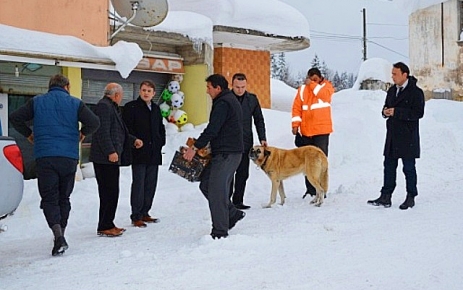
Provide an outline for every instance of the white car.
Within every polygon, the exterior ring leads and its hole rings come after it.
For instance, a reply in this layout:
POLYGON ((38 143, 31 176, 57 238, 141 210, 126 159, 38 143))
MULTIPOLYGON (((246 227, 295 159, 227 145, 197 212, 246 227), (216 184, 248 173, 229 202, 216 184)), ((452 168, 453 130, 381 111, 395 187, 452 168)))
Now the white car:
MULTIPOLYGON (((4 136, 0 136, 0 175, 1 179, 0 186, 0 219, 2 219, 13 213, 17 208, 22 200, 24 187, 23 168, 23 160, 21 152, 14 139, 15 138, 4 136)), ((4 230, 4 228, 0 228, 0 231, 4 230)))

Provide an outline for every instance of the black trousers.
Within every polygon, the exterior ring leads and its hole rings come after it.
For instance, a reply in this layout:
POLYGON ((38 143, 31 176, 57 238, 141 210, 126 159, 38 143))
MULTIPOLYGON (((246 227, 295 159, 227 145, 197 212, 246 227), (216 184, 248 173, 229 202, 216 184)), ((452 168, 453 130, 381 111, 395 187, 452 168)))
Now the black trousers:
MULTIPOLYGON (((398 163, 398 158, 385 157, 383 162, 384 166, 384 182, 380 193, 388 194, 392 194, 396 186, 396 178, 398 163)), ((417 176, 415 164, 415 158, 401 158, 403 165, 403 172, 405 176, 406 182, 406 186, 407 194, 413 196, 418 195, 417 184, 417 176)))
POLYGON ((132 221, 141 220, 143 216, 148 216, 148 213, 152 206, 154 198, 157 185, 158 175, 158 170, 159 166, 150 164, 132 164, 132 169, 131 202, 131 210, 132 212, 130 217, 132 221))
MULTIPOLYGON (((328 158, 328 156, 329 134, 325 134, 323 135, 317 135, 310 137, 304 136, 303 135, 301 140, 302 142, 301 146, 299 146, 299 147, 311 145, 315 146, 321 149, 325 154, 328 158)), ((311 185, 309 181, 305 177, 306 193, 307 193, 311 195, 315 195, 316 193, 316 189, 311 185)))
POLYGON ((119 181, 120 171, 119 165, 102 164, 94 163, 94 169, 96 178, 98 185, 98 191, 100 200, 98 228, 96 229, 99 231, 107 230, 115 227, 114 220, 117 207, 118 203, 119 193, 119 181))
POLYGON ((236 170, 240 162, 242 154, 238 153, 239 154, 218 154, 213 156, 208 166, 206 167, 201 175, 201 179, 199 187, 205 197, 208 201, 212 220, 212 233, 222 235, 228 234, 229 220, 233 218, 237 213, 237 210, 231 202, 229 198, 229 190, 231 181, 236 170))
POLYGON ((56 224, 60 224, 63 229, 67 226, 71 206, 70 201, 70 196, 73 190, 75 181, 75 176, 78 160, 64 157, 44 157, 36 159, 36 169, 38 181, 38 187, 41 198, 40 208, 42 209, 47 222, 50 228, 56 224))
POLYGON ((249 150, 245 150, 246 153, 243 153, 242 156, 241 161, 234 175, 234 179, 232 179, 230 187, 230 196, 234 205, 238 204, 243 203, 244 194, 247 180, 249 177, 249 168, 250 160, 248 154, 249 150))

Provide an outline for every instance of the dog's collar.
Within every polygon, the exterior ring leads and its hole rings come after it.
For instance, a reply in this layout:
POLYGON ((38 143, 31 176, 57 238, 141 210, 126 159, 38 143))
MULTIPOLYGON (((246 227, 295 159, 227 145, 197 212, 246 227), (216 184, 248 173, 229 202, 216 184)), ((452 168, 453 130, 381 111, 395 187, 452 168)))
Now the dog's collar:
POLYGON ((265 154, 265 159, 261 166, 260 166, 263 171, 266 172, 265 168, 264 168, 268 159, 270 155, 271 154, 265 154))

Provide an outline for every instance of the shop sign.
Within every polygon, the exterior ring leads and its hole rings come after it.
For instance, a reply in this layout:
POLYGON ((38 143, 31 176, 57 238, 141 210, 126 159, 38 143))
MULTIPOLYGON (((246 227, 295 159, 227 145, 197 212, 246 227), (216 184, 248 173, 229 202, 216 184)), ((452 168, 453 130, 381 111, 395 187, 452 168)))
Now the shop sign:
POLYGON ((159 58, 151 57, 143 57, 137 66, 136 69, 140 70, 158 72, 176 74, 180 73, 184 73, 184 68, 182 60, 172 59, 159 58))

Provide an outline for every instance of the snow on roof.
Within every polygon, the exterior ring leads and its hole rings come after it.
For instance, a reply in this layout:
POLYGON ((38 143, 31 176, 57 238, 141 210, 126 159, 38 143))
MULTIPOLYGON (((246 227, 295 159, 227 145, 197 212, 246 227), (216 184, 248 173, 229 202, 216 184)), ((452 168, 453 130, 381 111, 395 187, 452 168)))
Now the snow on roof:
MULTIPOLYGON (((309 38, 310 34, 308 21, 301 12, 287 4, 277 0, 180 0, 169 0, 169 11, 188 11, 197 13, 206 16, 211 19, 214 25, 218 25, 257 30, 266 33, 277 35, 293 37, 300 36, 309 38)), ((188 19, 187 23, 193 22, 188 19)))
POLYGON ((106 47, 100 47, 92 45, 76 37, 70 36, 65 36, 42 32, 18 28, 0 24, 0 54, 8 54, 32 56, 41 56, 48 59, 76 61, 107 64, 114 62, 116 68, 125 79, 137 65, 143 56, 143 52, 137 44, 123 41, 118 42, 112 46, 106 47))
POLYGON ((388 61, 384 59, 380 58, 372 58, 363 62, 360 67, 356 82, 353 86, 353 89, 358 90, 361 84, 364 80, 378 80, 387 83, 392 81, 391 77, 391 73, 393 65, 388 61))
POLYGON ((212 47, 212 40, 213 24, 212 20, 208 17, 194 12, 184 11, 169 11, 166 18, 158 25, 152 27, 144 28, 145 30, 160 31, 172 32, 177 33, 184 35, 193 41, 201 41, 207 43, 212 47))

